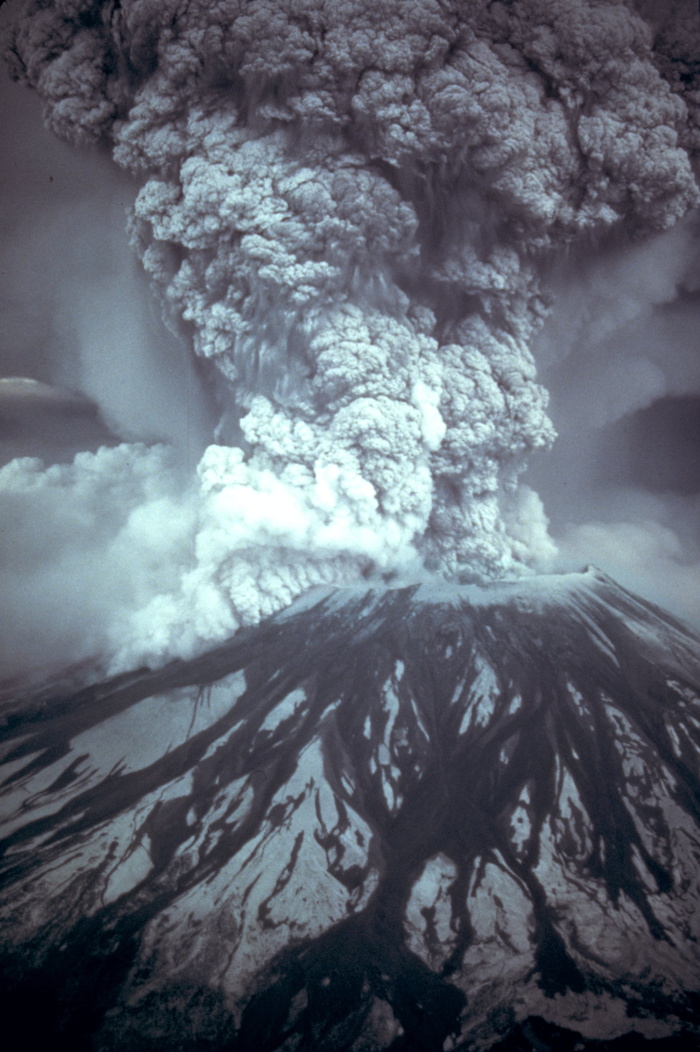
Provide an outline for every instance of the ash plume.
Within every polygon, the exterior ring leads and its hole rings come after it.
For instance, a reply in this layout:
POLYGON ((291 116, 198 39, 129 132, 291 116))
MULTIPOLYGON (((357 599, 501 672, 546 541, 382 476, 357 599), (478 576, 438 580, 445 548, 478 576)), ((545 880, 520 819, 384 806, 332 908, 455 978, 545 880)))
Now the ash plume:
POLYGON ((192 0, 100 2, 31 0, 21 5, 6 38, 11 72, 41 95, 49 128, 74 144, 107 143, 115 161, 141 181, 131 217, 132 242, 160 296, 170 325, 190 342, 220 403, 220 423, 190 485, 163 497, 163 457, 142 444, 83 456, 58 476, 33 461, 16 461, 0 474, 3 486, 18 503, 53 487, 93 504, 116 455, 130 464, 132 498, 109 543, 138 553, 119 602, 104 619, 103 644, 119 667, 191 653, 280 608, 310 586, 373 575, 434 574, 470 582, 519 575, 545 566, 554 554, 540 500, 521 480, 529 455, 554 438, 529 347, 548 311, 541 277, 571 251, 650 237, 671 228, 699 202, 693 165, 700 139, 693 57, 699 34, 683 3, 655 5, 614 0, 527 0, 517 4, 387 0, 192 0), (167 498, 167 526, 162 550, 158 541, 167 498))

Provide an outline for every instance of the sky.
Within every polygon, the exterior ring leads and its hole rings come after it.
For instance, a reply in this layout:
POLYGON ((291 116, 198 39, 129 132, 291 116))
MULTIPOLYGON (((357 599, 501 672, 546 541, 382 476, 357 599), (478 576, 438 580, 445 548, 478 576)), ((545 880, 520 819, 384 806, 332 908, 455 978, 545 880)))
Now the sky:
MULTIPOLYGON (((99 407, 101 419, 83 440, 84 423, 75 407, 66 406, 63 422, 66 448, 58 459, 101 442, 136 436, 146 441, 165 440, 178 444, 193 443, 192 458, 197 457, 210 424, 205 398, 201 395, 188 350, 167 329, 128 242, 126 227, 127 207, 133 203, 137 186, 114 166, 105 150, 98 148, 76 150, 45 131, 41 103, 35 92, 5 75, 0 82, 3 150, 0 158, 2 195, 0 258, 1 262, 3 326, 0 341, 3 377, 23 376, 83 395, 99 407), (178 419, 184 401, 191 412, 184 429, 178 419)), ((55 457, 59 436, 43 448, 32 429, 41 425, 33 417, 27 421, 26 442, 37 444, 37 455, 55 457)), ((13 445, 1 454, 4 462, 20 447, 13 445)), ((9 427, 0 436, 0 442, 13 440, 9 427)))
MULTIPOLYGON (((178 43, 165 85, 147 73, 130 122, 116 132, 116 165, 106 145, 67 145, 44 127, 37 93, 7 77, 0 81, 0 457, 6 465, 0 504, 3 589, 15 616, 1 660, 9 674, 103 654, 112 669, 195 652, 285 604, 313 584, 470 570, 481 578, 580 569, 592 562, 643 596, 700 627, 700 216, 691 207, 690 168, 659 186, 665 146, 648 146, 650 171, 618 165, 617 185, 649 182, 635 205, 622 206, 615 185, 581 189, 557 152, 563 132, 534 90, 532 76, 493 48, 487 57, 495 72, 474 126, 504 129, 496 145, 480 132, 481 181, 459 188, 460 131, 449 122, 461 82, 453 71, 447 110, 440 95, 448 69, 438 58, 414 100, 401 80, 407 52, 444 30, 429 5, 401 26, 396 53, 377 74, 372 56, 345 55, 345 22, 328 30, 330 58, 312 85, 291 73, 254 115, 216 87, 218 54, 203 51, 196 89, 176 74, 189 60, 178 43), (340 70, 361 60, 369 70, 352 105, 352 151, 329 130, 343 107, 340 70), (436 147, 432 134, 454 167, 426 194, 386 171, 405 172, 436 147), (307 139, 290 160, 290 126, 307 139), (575 191, 591 198, 573 222, 575 191), (525 155, 527 136, 551 153, 525 155), (686 203, 664 213, 673 194, 686 203)), ((93 140, 101 112, 64 69, 41 82, 54 131, 93 140)), ((612 21, 628 52, 612 41, 610 57, 638 95, 644 49, 637 31, 612 21)), ((570 69, 551 73, 565 86, 592 75, 578 49, 577 6, 565 0, 560 33, 570 44, 570 69)), ((642 71, 660 124, 674 119, 646 64, 642 71)), ((600 124, 623 110, 613 86, 596 94, 600 124)), ((250 45, 240 75, 258 86, 264 62, 250 45)), ((523 51, 545 47, 515 23, 505 30, 523 51)), ((3 25, 20 5, 8 2, 0 11, 3 25)), ((261 42, 259 25, 240 29, 261 42)), ((100 83, 93 98, 113 98, 100 83)))
POLYGON ((686 222, 634 249, 571 263, 571 272, 558 276, 553 311, 534 345, 539 374, 551 397, 550 413, 559 435, 550 453, 541 456, 528 475, 544 502, 564 562, 592 561, 624 584, 698 626, 700 621, 700 255, 696 217, 691 215, 686 222))

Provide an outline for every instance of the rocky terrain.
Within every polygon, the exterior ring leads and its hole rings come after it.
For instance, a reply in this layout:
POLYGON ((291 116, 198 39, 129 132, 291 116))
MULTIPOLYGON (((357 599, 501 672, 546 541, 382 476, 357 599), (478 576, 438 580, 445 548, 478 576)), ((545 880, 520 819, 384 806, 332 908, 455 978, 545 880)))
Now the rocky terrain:
POLYGON ((591 568, 586 573, 494 585, 319 589, 202 657, 77 688, 56 682, 7 696, 3 700, 0 931, 4 1019, 19 1019, 26 1048, 211 1052, 418 1050, 695 1048, 700 1030, 700 780, 700 644, 684 626, 591 568))

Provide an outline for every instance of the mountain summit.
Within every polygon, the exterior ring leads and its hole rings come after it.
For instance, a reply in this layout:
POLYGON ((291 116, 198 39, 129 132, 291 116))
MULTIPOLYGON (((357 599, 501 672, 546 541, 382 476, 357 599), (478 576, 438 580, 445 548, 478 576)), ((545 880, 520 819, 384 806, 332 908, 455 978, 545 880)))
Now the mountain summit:
POLYGON ((4 702, 0 919, 5 1019, 19 1017, 28 1047, 185 1052, 540 1049, 672 1047, 700 1031, 700 641, 675 620, 591 568, 586 573, 477 587, 449 585, 314 590, 283 612, 199 658, 123 675, 76 691, 53 686, 4 702))

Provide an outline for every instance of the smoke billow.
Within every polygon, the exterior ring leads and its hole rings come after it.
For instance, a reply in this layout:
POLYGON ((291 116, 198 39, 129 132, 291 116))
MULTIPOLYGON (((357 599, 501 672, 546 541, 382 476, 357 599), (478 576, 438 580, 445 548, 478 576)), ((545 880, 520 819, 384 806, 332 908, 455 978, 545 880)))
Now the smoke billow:
POLYGON ((116 571, 118 599, 97 617, 104 647, 119 665, 188 653, 278 608, 312 585, 372 575, 431 573, 477 581, 538 570, 554 558, 542 504, 521 477, 531 454, 554 438, 530 349, 547 313, 548 275, 561 259, 662 235, 699 201, 692 163, 698 144, 698 93, 693 91, 692 36, 698 33, 682 2, 656 7, 619 0, 526 0, 519 4, 433 0, 189 0, 158 1, 27 0, 7 32, 11 72, 40 93, 50 129, 69 142, 107 144, 116 163, 140 180, 130 222, 133 245, 160 295, 168 323, 192 347, 220 408, 215 444, 209 444, 189 485, 170 481, 159 451, 137 443, 81 456, 60 471, 20 459, 3 470, 2 483, 13 506, 48 497, 89 513, 117 468, 128 490, 103 548, 133 551, 133 567, 116 571))

